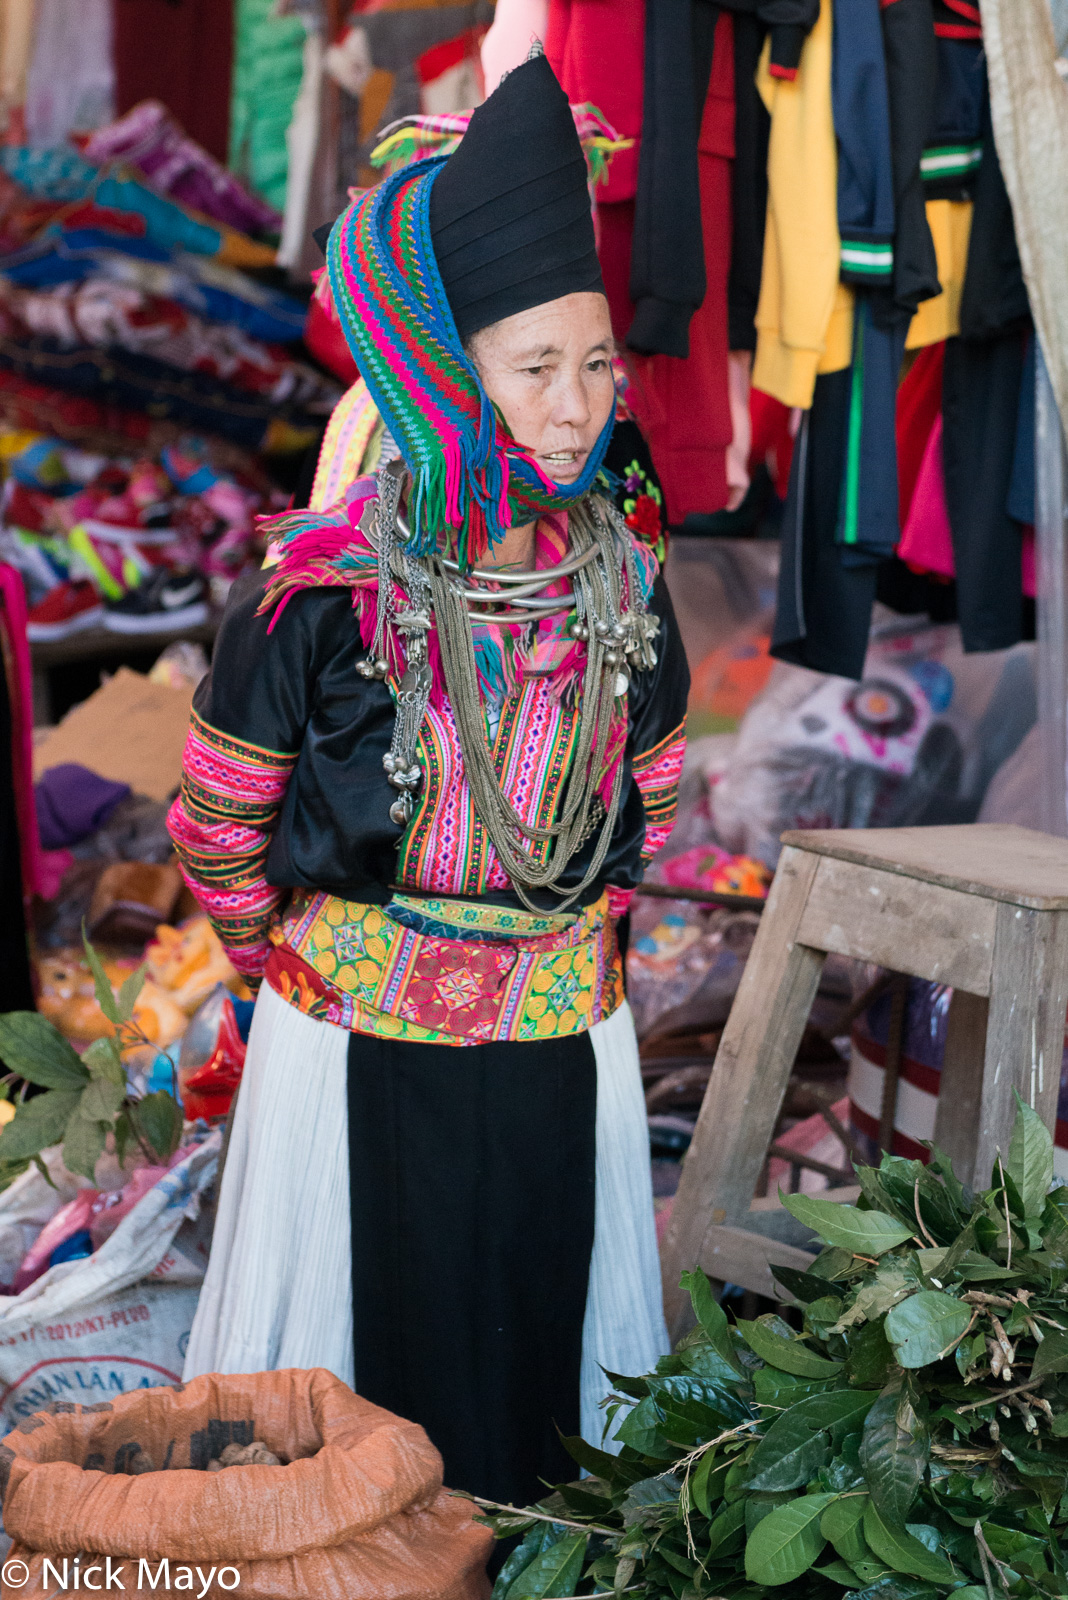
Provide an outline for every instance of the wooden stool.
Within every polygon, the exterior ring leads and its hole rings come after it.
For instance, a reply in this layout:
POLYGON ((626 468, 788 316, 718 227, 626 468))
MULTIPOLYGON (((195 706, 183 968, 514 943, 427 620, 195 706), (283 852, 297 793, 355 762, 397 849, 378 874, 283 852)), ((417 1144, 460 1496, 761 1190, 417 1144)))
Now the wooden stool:
POLYGON ((1006 1150, 1015 1110, 1014 1087, 1054 1130, 1068 1005, 1068 840, 1013 826, 973 825, 870 830, 793 831, 783 835, 784 848, 757 935, 727 1022, 682 1174, 663 1254, 664 1297, 669 1326, 677 1332, 686 1323, 686 1298, 678 1288, 681 1270, 700 1264, 710 1275, 768 1294, 772 1265, 804 1265, 797 1246, 767 1237, 768 1200, 750 1207, 827 953, 834 952, 953 987, 934 1137, 966 1184, 987 1184, 997 1149, 1006 1150))

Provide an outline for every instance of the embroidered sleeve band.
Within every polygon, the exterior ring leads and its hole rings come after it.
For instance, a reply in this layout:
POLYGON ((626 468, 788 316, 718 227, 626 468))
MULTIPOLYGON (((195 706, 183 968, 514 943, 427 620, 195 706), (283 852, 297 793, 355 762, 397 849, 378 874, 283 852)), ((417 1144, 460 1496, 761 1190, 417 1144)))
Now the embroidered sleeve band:
POLYGON ((685 725, 681 724, 651 749, 635 756, 633 760, 633 774, 644 804, 646 819, 646 832, 642 855, 647 863, 662 848, 672 830, 677 812, 678 790, 685 749, 685 725))
POLYGON ((202 720, 194 711, 183 759, 183 773, 179 794, 169 813, 168 823, 185 880, 222 940, 235 967, 244 977, 261 977, 269 949, 267 929, 282 892, 267 885, 264 868, 271 834, 297 755, 270 751, 229 736, 202 720))

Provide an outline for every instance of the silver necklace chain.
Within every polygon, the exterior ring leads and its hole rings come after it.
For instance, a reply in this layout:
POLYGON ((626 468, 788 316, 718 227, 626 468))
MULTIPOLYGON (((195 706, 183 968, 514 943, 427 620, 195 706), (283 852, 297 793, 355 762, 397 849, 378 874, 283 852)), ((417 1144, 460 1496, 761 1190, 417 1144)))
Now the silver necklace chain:
POLYGON ((519 897, 530 910, 539 910, 529 891, 561 893, 558 911, 572 905, 598 876, 608 850, 618 813, 623 763, 617 768, 607 806, 599 796, 616 712, 615 702, 628 694, 631 668, 648 669, 655 665, 658 619, 646 610, 629 535, 616 509, 601 497, 590 497, 569 512, 570 552, 558 566, 527 572, 477 570, 463 575, 457 564, 437 554, 417 559, 406 552, 408 529, 399 513, 404 464, 393 461, 379 473, 379 496, 360 523, 376 550, 380 572, 374 651, 356 669, 367 678, 389 677, 387 638, 392 626, 405 637, 406 668, 395 691, 396 715, 390 749, 382 759, 389 783, 399 792, 389 814, 400 827, 409 823, 424 775, 416 752, 432 684, 426 636, 436 620, 443 668, 474 806, 519 897), (557 819, 543 827, 525 822, 500 786, 479 686, 471 622, 530 624, 563 611, 576 614, 569 634, 587 645, 576 742, 557 819), (596 830, 601 825, 590 863, 579 884, 565 891, 561 881, 569 864, 596 830), (541 590, 569 578, 567 594, 541 597, 541 590), (406 608, 396 611, 395 583, 408 598, 406 608), (621 559, 627 582, 627 607, 622 602, 621 559))

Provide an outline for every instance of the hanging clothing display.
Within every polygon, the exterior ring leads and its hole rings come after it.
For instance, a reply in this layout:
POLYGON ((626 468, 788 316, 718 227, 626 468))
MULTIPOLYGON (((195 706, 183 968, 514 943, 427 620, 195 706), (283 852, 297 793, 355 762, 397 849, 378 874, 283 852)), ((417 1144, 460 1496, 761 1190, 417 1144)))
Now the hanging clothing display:
MULTIPOLYGON (((649 338, 650 326, 641 331, 642 302, 637 302, 627 333, 636 414, 649 443, 666 494, 669 525, 681 524, 687 516, 727 504, 727 453, 733 437, 728 380, 728 335, 727 292, 731 258, 729 217, 733 148, 733 17, 720 14, 715 27, 715 50, 706 66, 707 82, 696 152, 697 203, 690 271, 699 270, 706 289, 693 314, 675 312, 674 349, 666 337, 649 338), (685 327, 685 341, 678 341, 678 326, 685 327)), ((660 250, 675 257, 674 236, 643 201, 642 171, 635 206, 634 246, 640 242, 642 219, 662 242, 660 250)), ((658 194, 662 186, 654 171, 646 168, 648 187, 658 194)), ((632 253, 629 291, 633 303, 640 280, 636 278, 632 253)), ((658 303, 655 296, 643 303, 648 307, 658 303)))
POLYGON ((1063 11, 1053 6, 1054 36, 1050 32, 1050 7, 1042 0, 1028 0, 1010 11, 998 0, 983 7, 993 120, 1000 158, 1013 207, 1015 225, 1041 347, 1062 419, 1068 414, 1068 367, 1066 361, 1064 270, 1065 157, 1068 152, 1068 123, 1058 56, 1063 53, 1063 11))
POLYGON ((756 345, 756 315, 760 289, 767 203, 767 173, 770 120, 757 86, 757 73, 766 29, 754 11, 733 10, 734 59, 734 152, 731 193, 731 248, 728 284, 728 342, 731 353, 755 351, 756 345))
MULTIPOLYGON (((184 194, 178 196, 196 204, 189 191, 194 185, 206 192, 208 184, 195 178, 198 166, 203 174, 205 151, 220 164, 227 160, 236 5, 218 5, 212 0, 115 0, 112 9, 114 37, 115 103, 120 116, 137 108, 137 121, 145 117, 144 101, 163 101, 195 147, 203 147, 201 151, 185 150, 185 162, 175 162, 184 194)), ((234 184, 221 170, 217 175, 219 192, 225 194, 234 184)), ((249 228, 255 225, 230 218, 234 226, 249 228)), ((250 197, 243 193, 240 200, 249 205, 250 197)), ((279 19, 271 23, 278 30, 279 19)))
POLYGON ((849 418, 852 377, 849 369, 817 378, 811 408, 804 414, 793 454, 790 481, 783 513, 778 600, 772 643, 772 654, 819 672, 860 678, 866 650, 877 570, 873 562, 848 563, 835 537, 841 501, 842 470, 849 418))
POLYGON ((233 12, 233 68, 230 97, 228 164, 253 190, 278 212, 284 211, 288 160, 286 138, 294 104, 301 86, 305 29, 298 15, 277 16, 275 0, 237 0, 233 12))
POLYGON ((688 679, 684 654, 655 558, 596 487, 615 419, 613 405, 576 481, 560 485, 503 431, 460 338, 562 296, 599 294, 585 167, 571 112, 544 56, 515 69, 476 113, 454 153, 403 167, 341 215, 327 244, 330 291, 364 380, 330 422, 309 509, 276 519, 269 565, 235 584, 209 676, 198 691, 172 833, 187 879, 241 971, 260 991, 210 1264, 189 1349, 186 1372, 325 1364, 372 1399, 422 1423, 445 1456, 446 1480, 502 1500, 537 1494, 539 1479, 566 1470, 557 1430, 595 1432, 606 1367, 653 1361, 664 1348, 640 1072, 613 925, 673 822, 688 679), (269 1169, 307 1219, 300 1251, 267 1254, 260 1176, 269 1169), (301 1153, 280 1075, 299 1057, 323 1152, 301 1153), (478 568, 513 523, 535 524, 531 569, 511 577, 478 568), (350 474, 377 429, 383 461, 377 480, 350 474), (540 256, 547 270, 532 279, 523 264, 540 256))
MULTIPOLYGON (((787 387, 778 396, 809 408, 794 455, 783 520, 783 554, 772 653, 819 671, 859 677, 865 655, 877 561, 892 554, 899 534, 893 416, 905 331, 904 319, 876 317, 874 297, 893 283, 894 192, 887 79, 879 12, 874 0, 848 0, 848 18, 836 4, 834 30, 827 0, 807 45, 797 85, 777 86, 776 96, 800 96, 789 123, 781 110, 778 122, 807 133, 822 151, 826 196, 835 209, 823 217, 822 302, 810 301, 807 346, 794 347, 784 328, 775 342, 758 343, 754 381, 760 385, 763 361, 787 387), (848 359, 829 334, 836 313, 828 308, 837 296, 837 339, 849 328, 848 359), (806 86, 810 89, 807 108, 800 99, 806 86), (821 320, 825 329, 821 351, 818 332, 821 320), (843 284, 858 285, 853 295, 843 284)), ((785 222, 800 227, 796 195, 774 185, 769 188, 769 234, 778 191, 785 222)), ((780 236, 786 267, 794 268, 789 231, 780 236)), ((772 113, 772 151, 776 150, 776 115, 772 113)), ((783 156, 794 161, 797 153, 785 147, 783 156)))
POLYGON ((635 415, 649 443, 663 487, 670 526, 736 505, 748 482, 742 459, 747 428, 738 426, 738 399, 748 385, 747 366, 736 362, 733 409, 728 355, 754 350, 764 252, 769 122, 755 79, 764 44, 769 79, 790 85, 797 79, 804 42, 818 14, 818 0, 729 0, 725 5, 689 0, 654 6, 631 0, 605 7, 599 0, 549 0, 545 37, 547 53, 574 104, 592 100, 634 148, 616 157, 607 182, 597 188, 599 251, 617 339, 627 346, 635 415))
POLYGON ((1031 622, 1024 586, 1033 587, 1027 525, 1012 498, 1020 410, 1033 411, 1034 377, 1025 373, 1030 311, 992 129, 978 10, 920 0, 833 0, 833 39, 829 2, 805 46, 796 83, 774 86, 770 147, 768 224, 754 384, 805 408, 783 518, 783 552, 772 653, 799 664, 852 677, 862 676, 872 600, 958 618, 965 650, 1005 649, 1027 635, 1031 622), (789 306, 797 340, 801 308, 808 316, 804 363, 784 330, 789 306), (807 135, 806 172, 798 164, 780 189, 776 158, 799 164, 807 135), (830 249, 839 240, 841 256, 832 280, 830 249), (834 219, 826 211, 832 179, 837 187, 834 219), (850 324, 849 357, 844 361, 841 331, 850 324), (768 313, 782 309, 782 328, 768 313))
POLYGON ((939 351, 937 376, 932 365, 927 382, 937 384, 940 415, 928 423, 928 443, 924 460, 925 503, 904 527, 902 556, 913 565, 955 580, 955 603, 965 650, 1008 648, 1027 635, 1030 620, 1026 597, 1025 526, 1033 520, 1033 495, 1023 514, 1012 485, 1034 467, 1028 432, 1019 430, 1019 415, 1034 419, 1034 373, 1028 362, 1030 310, 1016 246, 1012 214, 994 143, 984 75, 976 44, 939 40, 940 50, 957 50, 956 80, 961 77, 959 52, 966 51, 968 87, 974 99, 973 74, 979 81, 978 139, 959 191, 969 193, 971 214, 955 329, 939 351), (953 543, 948 560, 941 522, 943 505, 953 543), (1018 465, 1021 450, 1030 459, 1018 465))
MULTIPOLYGON (((550 0, 545 42, 547 53, 572 103, 593 102, 632 148, 614 158, 606 182, 597 187, 599 252, 616 338, 629 349, 633 410, 649 444, 664 491, 669 524, 723 507, 728 496, 726 455, 733 437, 728 380, 728 285, 732 259, 731 192, 735 137, 735 17, 701 0, 673 0, 666 6, 647 7, 642 0, 623 0, 609 9, 595 0, 550 0)), ((781 48, 789 56, 793 35, 784 27, 781 48)))
POLYGON ((1009 514, 1008 505, 1025 350, 1025 339, 1018 333, 980 342, 958 338, 947 342, 943 380, 942 443, 947 508, 952 531, 959 617, 965 649, 984 650, 1005 648, 1021 640, 1023 623, 1021 552, 1021 526, 1009 514))
POLYGON ((88 131, 109 122, 115 114, 115 74, 110 0, 79 0, 75 7, 62 0, 35 0, 33 43, 26 79, 25 122, 27 141, 40 149, 62 145, 72 131, 88 131))
POLYGON ((837 220, 841 251, 841 281, 866 288, 887 286, 892 282, 895 209, 887 74, 878 0, 839 0, 835 7, 832 58, 832 100, 837 149, 837 220))
POLYGON ((927 208, 922 159, 936 103, 938 83, 937 47, 932 25, 931 0, 892 0, 880 10, 887 83, 890 142, 894 192, 892 303, 914 315, 919 307, 939 295, 941 283, 927 208))
POLYGON ((25 140, 25 112, 26 82, 33 42, 35 0, 8 0, 3 13, 3 24, 0 30, 0 118, 6 139, 16 142, 25 140))
MULTIPOLYGON (((338 77, 355 99, 354 149, 350 153, 351 166, 340 174, 342 198, 349 184, 374 182, 374 169, 368 166, 368 156, 378 140, 379 130, 399 119, 418 114, 438 115, 471 108, 482 96, 474 69, 479 34, 493 18, 492 0, 393 0, 387 5, 361 5, 351 8, 348 29, 337 49, 347 55, 349 73, 338 77)), ((528 53, 532 35, 528 29, 519 45, 519 61, 528 53)), ((328 71, 343 69, 335 51, 328 58, 328 71)))
POLYGON ((850 292, 840 284, 841 248, 837 220, 836 148, 832 108, 832 35, 831 0, 822 0, 819 16, 804 45, 796 76, 788 80, 771 73, 770 50, 766 48, 757 80, 771 119, 768 161, 768 205, 753 384, 788 406, 810 407, 818 373, 837 371, 849 365, 852 325, 850 292))

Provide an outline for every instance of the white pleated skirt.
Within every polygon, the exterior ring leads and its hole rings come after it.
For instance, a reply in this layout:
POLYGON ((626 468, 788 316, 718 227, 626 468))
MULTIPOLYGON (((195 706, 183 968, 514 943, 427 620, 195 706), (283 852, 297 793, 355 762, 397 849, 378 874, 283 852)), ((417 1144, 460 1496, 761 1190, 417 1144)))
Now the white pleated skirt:
MULTIPOLYGON (((218 1205, 211 1255, 186 1353, 184 1376, 322 1366, 352 1384, 354 1380, 347 1081, 349 1031, 301 1013, 264 984, 257 1001, 218 1205)), ((648 1372, 669 1346, 663 1314, 652 1196, 649 1145, 636 1036, 628 1005, 590 1031, 597 1071, 595 1231, 584 1323, 581 1371, 581 1426, 586 1440, 604 1446, 602 1401, 611 1389, 602 1369, 631 1376, 648 1372)))

